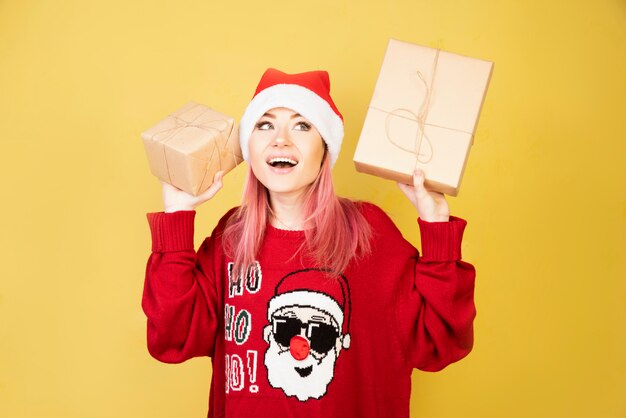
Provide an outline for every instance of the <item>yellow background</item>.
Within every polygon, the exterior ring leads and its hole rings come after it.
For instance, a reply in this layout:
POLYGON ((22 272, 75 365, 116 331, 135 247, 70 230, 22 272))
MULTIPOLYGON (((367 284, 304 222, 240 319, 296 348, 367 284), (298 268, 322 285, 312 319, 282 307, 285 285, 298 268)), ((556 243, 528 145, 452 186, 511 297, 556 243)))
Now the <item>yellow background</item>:
MULTIPOLYGON (((470 220, 464 242, 464 257, 477 266, 475 348, 468 358, 435 375, 415 371, 411 416, 425 418, 462 417, 626 417, 626 67, 626 4, 625 0, 321 1, 299 2, 279 0, 269 2, 0 0, 0 417, 203 417, 206 412, 211 363, 205 358, 171 367, 150 358, 145 347, 145 319, 140 307, 144 268, 149 252, 149 234, 144 212, 161 210, 160 185, 149 171, 139 133, 188 100, 206 103, 239 118, 266 66, 293 72, 322 68, 330 71, 334 97, 346 120, 346 138, 334 175, 339 194, 375 202, 387 210, 412 242, 419 243, 414 210, 393 183, 355 172, 351 159, 389 36, 494 61, 494 72, 459 197, 449 199, 453 213, 470 220)), ((243 164, 226 177, 226 189, 198 211, 196 242, 209 233, 220 214, 238 202, 245 170, 243 164)))

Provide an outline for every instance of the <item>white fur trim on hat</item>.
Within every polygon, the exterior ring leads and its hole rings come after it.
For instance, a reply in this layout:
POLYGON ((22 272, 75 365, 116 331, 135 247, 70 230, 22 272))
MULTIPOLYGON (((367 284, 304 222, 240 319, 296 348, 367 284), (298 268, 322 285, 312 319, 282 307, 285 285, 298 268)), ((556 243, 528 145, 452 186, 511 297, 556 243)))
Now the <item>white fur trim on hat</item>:
POLYGON ((267 313, 269 322, 271 322, 272 315, 279 309, 290 306, 309 307, 316 308, 329 314, 336 320, 341 331, 346 332, 343 328, 343 321, 344 315, 342 309, 334 299, 323 293, 303 290, 298 290, 276 295, 270 300, 267 313))
POLYGON ((239 133, 241 148, 244 160, 248 161, 249 155, 248 141, 256 123, 264 113, 271 109, 281 107, 288 108, 300 114, 314 125, 327 145, 331 160, 331 167, 335 163, 338 157, 344 133, 344 127, 342 119, 334 112, 329 103, 309 89, 295 84, 277 84, 260 91, 251 101, 241 119, 239 133))

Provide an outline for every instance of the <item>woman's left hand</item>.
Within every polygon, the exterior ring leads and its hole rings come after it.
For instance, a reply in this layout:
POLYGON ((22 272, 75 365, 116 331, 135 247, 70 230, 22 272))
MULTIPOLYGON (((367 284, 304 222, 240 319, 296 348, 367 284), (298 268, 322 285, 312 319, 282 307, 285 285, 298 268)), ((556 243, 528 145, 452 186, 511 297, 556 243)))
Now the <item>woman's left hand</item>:
POLYGON ((450 211, 446 199, 442 193, 427 190, 424 186, 425 175, 421 169, 415 169, 413 176, 413 186, 401 183, 397 183, 399 187, 404 193, 416 208, 421 219, 428 222, 445 222, 449 221, 450 211))

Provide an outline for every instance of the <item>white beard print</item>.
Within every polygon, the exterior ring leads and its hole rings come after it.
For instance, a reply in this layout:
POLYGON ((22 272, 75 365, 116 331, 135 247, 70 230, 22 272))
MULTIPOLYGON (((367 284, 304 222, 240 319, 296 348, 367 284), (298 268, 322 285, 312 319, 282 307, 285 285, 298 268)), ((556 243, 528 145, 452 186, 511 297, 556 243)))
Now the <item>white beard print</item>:
POLYGON ((278 343, 274 340, 273 335, 270 335, 268 348, 265 353, 264 361, 269 382, 272 387, 282 389, 287 396, 295 396, 300 401, 305 401, 310 398, 319 399, 325 395, 328 385, 333 380, 335 362, 337 357, 335 348, 331 349, 319 362, 310 354, 302 361, 295 360, 288 349, 281 352, 278 343))

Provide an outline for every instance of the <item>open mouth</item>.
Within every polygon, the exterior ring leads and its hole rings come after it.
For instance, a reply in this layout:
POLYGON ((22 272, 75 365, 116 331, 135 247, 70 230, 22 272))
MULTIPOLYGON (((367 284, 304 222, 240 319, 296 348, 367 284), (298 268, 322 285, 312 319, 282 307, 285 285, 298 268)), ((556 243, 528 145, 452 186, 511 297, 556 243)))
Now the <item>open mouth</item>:
POLYGON ((266 163, 275 168, 290 168, 295 167, 298 163, 298 161, 288 157, 273 157, 275 158, 270 158, 266 163))
POLYGON ((302 377, 306 377, 311 374, 313 366, 311 364, 310 366, 303 368, 295 367, 296 372, 302 377))

